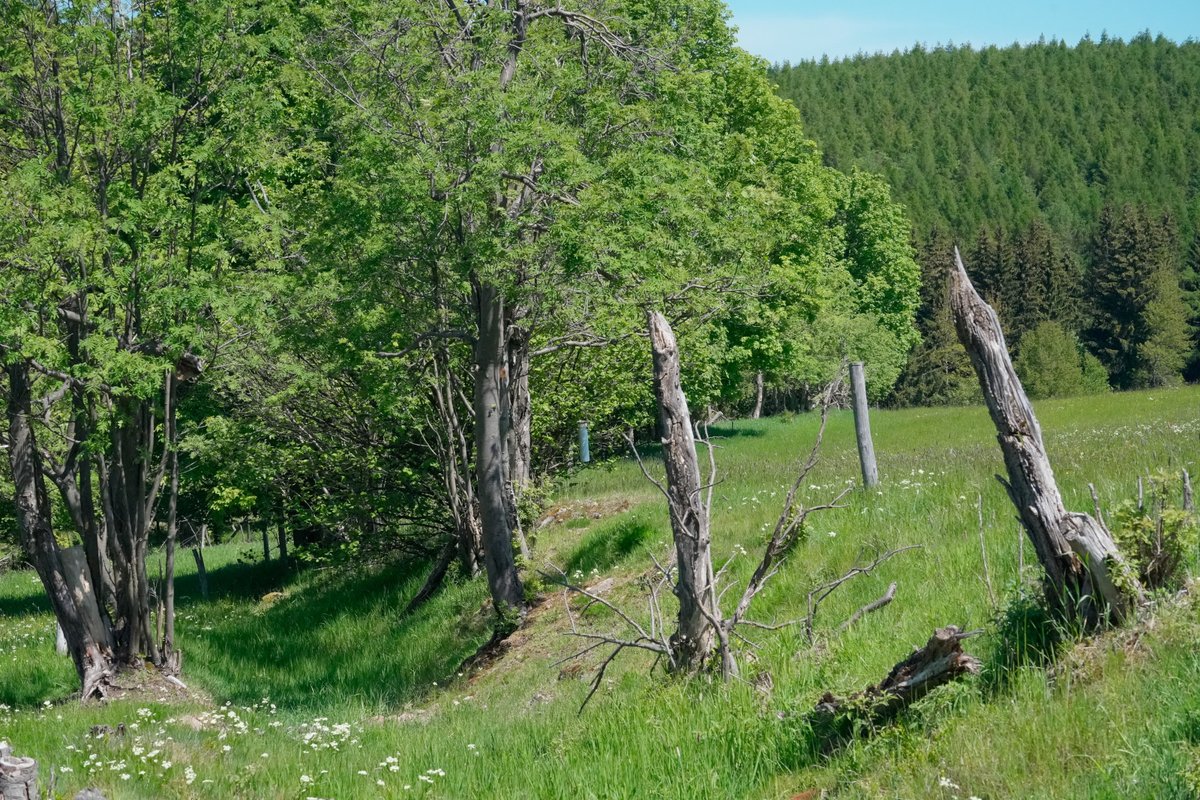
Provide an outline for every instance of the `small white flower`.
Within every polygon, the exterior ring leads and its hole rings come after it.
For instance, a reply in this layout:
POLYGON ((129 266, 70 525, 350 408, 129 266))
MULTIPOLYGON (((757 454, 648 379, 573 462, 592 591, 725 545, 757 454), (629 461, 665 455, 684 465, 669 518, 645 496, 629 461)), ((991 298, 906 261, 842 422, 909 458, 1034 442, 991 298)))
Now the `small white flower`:
POLYGON ((313 779, 308 775, 300 775, 300 782, 303 784, 309 784, 313 782, 313 779))
POLYGON ((131 777, 132 776, 128 773, 122 773, 120 776, 121 780, 126 781, 128 781, 131 777))

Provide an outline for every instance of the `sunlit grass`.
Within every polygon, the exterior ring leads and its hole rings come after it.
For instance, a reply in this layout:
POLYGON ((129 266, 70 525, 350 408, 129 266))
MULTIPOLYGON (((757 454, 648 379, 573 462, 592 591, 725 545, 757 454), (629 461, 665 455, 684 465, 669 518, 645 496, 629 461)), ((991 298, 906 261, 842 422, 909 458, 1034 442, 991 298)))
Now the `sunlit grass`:
MULTIPOLYGON (((973 680, 939 691, 895 727, 826 756, 815 756, 802 717, 823 690, 852 691, 878 679, 937 626, 952 624, 989 631, 967 647, 985 658, 998 646, 978 540, 981 511, 992 590, 1003 599, 1016 580, 1020 539, 1012 508, 993 475, 1004 468, 983 408, 876 412, 872 421, 883 484, 878 492, 852 492, 845 509, 814 517, 807 537, 754 608, 758 620, 788 620, 802 614, 808 590, 882 548, 921 543, 832 597, 820 612, 815 648, 796 629, 751 635, 758 646, 746 671, 769 670, 776 688, 768 698, 743 683, 685 682, 647 673, 649 661, 633 654, 616 665, 583 715, 576 714, 592 673, 553 666, 579 643, 566 636, 562 601, 552 593, 503 660, 483 675, 458 677, 455 669, 488 635, 485 586, 479 581, 452 585, 411 618, 400 613, 424 576, 402 565, 287 573, 273 565, 238 563, 244 545, 208 549, 212 600, 200 602, 190 558, 181 558, 179 630, 187 681, 213 697, 185 705, 129 701, 82 709, 68 699, 76 681, 69 663, 53 654, 53 621, 29 573, 0 575, 0 736, 55 770, 59 794, 94 784, 113 797, 538 797, 785 798, 812 788, 840 797, 1192 797, 1200 768, 1200 656, 1195 654, 1200 618, 1190 605, 1165 610, 1134 646, 1095 647, 1085 669, 1055 677, 1037 666, 1015 667, 1004 681, 973 680), (836 625, 895 580, 897 600, 841 635, 836 625), (138 723, 121 741, 88 739, 92 724, 138 723), (278 589, 284 596, 270 604, 260 598, 278 589)), ((1196 475, 1200 452, 1200 390, 1185 389, 1043 403, 1037 409, 1068 506, 1090 510, 1089 481, 1106 507, 1133 494, 1138 474, 1187 466, 1196 475)), ((643 608, 637 576, 649 567, 648 550, 665 555, 670 537, 662 501, 629 461, 583 469, 557 492, 560 502, 610 498, 633 501, 633 509, 602 520, 584 519, 538 531, 537 566, 549 560, 591 582, 615 576, 614 596, 634 611, 643 608)), ((816 418, 804 415, 715 428, 719 472, 712 531, 719 561, 745 547, 731 573, 743 581, 816 430, 816 418)), ((839 412, 832 416, 821 464, 805 483, 806 500, 823 501, 859 474, 851 418, 839 412)), ((590 624, 616 625, 611 616, 588 614, 590 624)))

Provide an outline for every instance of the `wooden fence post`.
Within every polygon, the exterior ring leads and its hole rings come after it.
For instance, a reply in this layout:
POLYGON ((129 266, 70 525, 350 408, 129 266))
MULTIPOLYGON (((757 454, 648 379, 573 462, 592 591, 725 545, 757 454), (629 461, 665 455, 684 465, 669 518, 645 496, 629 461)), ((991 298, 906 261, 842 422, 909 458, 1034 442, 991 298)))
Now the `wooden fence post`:
POLYGON ((854 362, 850 366, 853 400, 853 408, 857 442, 865 488, 872 488, 878 485, 879 478, 870 429, 868 404, 863 362, 854 362))

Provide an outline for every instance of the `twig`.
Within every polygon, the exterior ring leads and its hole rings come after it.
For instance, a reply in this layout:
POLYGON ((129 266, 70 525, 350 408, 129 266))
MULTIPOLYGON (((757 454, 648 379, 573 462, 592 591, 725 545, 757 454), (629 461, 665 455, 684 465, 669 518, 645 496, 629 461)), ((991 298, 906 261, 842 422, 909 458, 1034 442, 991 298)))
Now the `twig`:
POLYGON ((839 626, 839 631, 845 631, 859 621, 862 617, 883 607, 891 603, 895 596, 897 588, 897 582, 892 582, 884 594, 877 599, 865 605, 860 608, 839 626))
POLYGON ((860 575, 869 574, 880 565, 894 556, 906 551, 925 547, 924 545, 916 544, 888 550, 875 558, 871 563, 864 566, 854 566, 838 578, 814 589, 808 593, 807 599, 808 615, 804 620, 806 637, 811 646, 813 640, 813 630, 816 614, 819 609, 820 604, 845 583, 860 575))
POLYGON ((984 531, 984 525, 982 495, 978 492, 977 497, 978 531, 981 548, 982 560, 985 582, 988 592, 990 603, 994 609, 997 605, 997 601, 990 577, 984 531))

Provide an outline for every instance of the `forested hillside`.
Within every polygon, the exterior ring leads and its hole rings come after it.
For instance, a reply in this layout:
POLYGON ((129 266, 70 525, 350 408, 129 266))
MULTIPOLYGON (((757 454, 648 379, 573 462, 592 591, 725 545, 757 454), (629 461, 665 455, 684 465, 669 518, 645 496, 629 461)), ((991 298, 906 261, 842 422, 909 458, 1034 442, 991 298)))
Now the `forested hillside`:
MULTIPOLYGON (((1042 323, 1053 322, 1063 329, 1048 333, 1060 347, 1076 335, 1106 367, 1112 384, 1121 388, 1176 380, 1188 360, 1187 377, 1195 378, 1196 265, 1200 255, 1196 242, 1200 195, 1200 43, 1176 43, 1144 34, 1128 42, 1105 37, 1071 46, 1059 41, 1001 48, 946 47, 774 67, 772 74, 782 95, 796 102, 808 133, 820 143, 828 163, 844 169, 858 167, 882 174, 908 209, 924 264, 940 271, 951 241, 962 245, 967 262, 1001 312, 1013 344, 1042 323), (1126 266, 1115 263, 1115 240, 1124 241, 1126 266), (1131 305, 1114 300, 1113 292, 1136 296, 1131 305)), ((952 401, 963 394, 952 376, 966 373, 963 364, 949 365, 945 326, 940 324, 938 276, 927 274, 922 330, 925 340, 897 395, 909 402, 952 401)))

